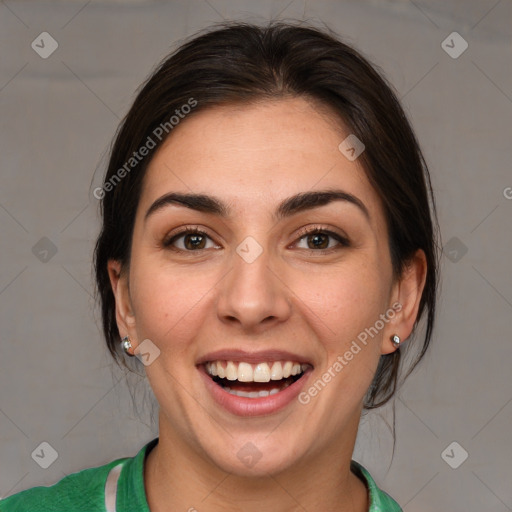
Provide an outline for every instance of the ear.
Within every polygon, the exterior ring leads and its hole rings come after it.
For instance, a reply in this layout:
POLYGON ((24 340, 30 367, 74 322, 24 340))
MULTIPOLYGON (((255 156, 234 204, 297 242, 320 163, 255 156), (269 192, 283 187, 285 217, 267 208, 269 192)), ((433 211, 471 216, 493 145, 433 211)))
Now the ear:
POLYGON ((401 276, 393 286, 391 306, 396 314, 389 322, 387 331, 382 343, 381 354, 388 354, 396 350, 391 341, 391 336, 395 334, 399 336, 402 341, 408 338, 411 334, 417 317, 423 291, 425 284, 427 272, 427 264, 424 250, 418 249, 412 258, 407 263, 403 271, 401 276))
POLYGON ((122 266, 120 262, 115 260, 109 260, 107 265, 108 272, 113 293, 115 297, 116 317, 117 326, 121 337, 129 336, 134 347, 135 347, 136 337, 135 318, 132 306, 129 292, 128 273, 122 266))

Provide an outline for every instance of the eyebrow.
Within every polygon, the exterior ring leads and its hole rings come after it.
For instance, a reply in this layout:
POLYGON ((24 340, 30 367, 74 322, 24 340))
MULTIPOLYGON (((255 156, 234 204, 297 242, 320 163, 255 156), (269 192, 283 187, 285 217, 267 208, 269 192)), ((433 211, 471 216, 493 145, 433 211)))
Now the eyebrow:
MULTIPOLYGON (((277 220, 289 217, 295 214, 329 204, 335 201, 343 201, 354 205, 370 220, 369 211, 361 200, 357 197, 345 191, 336 189, 313 191, 300 193, 285 199, 278 206, 273 216, 277 220)), ((145 215, 144 222, 153 214, 169 205, 180 205, 201 212, 217 215, 223 218, 227 218, 230 214, 230 210, 229 206, 216 197, 202 194, 171 192, 159 198, 150 206, 145 215)))

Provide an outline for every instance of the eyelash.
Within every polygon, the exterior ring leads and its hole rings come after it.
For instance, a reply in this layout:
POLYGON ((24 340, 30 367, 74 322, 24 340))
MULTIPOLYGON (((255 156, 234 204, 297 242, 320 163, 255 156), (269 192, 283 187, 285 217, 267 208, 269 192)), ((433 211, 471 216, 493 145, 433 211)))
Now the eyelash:
POLYGON ((312 253, 319 253, 328 254, 341 248, 350 246, 350 243, 348 239, 340 234, 320 226, 316 226, 312 227, 308 227, 301 229, 297 235, 299 241, 308 236, 319 234, 323 234, 328 236, 336 240, 339 244, 338 246, 332 247, 325 249, 304 249, 312 253))
MULTIPOLYGON (((340 244, 337 246, 324 249, 302 249, 313 253, 319 253, 328 254, 334 251, 338 250, 342 247, 349 247, 350 243, 347 238, 335 232, 325 229, 320 226, 302 228, 297 235, 297 240, 299 241, 308 236, 319 234, 323 234, 335 239, 340 244)), ((179 238, 189 234, 202 236, 212 239, 207 233, 196 226, 187 226, 177 233, 175 233, 163 240, 163 246, 177 252, 185 252, 189 253, 202 251, 208 249, 200 249, 196 251, 179 249, 173 246, 173 243, 179 238)))

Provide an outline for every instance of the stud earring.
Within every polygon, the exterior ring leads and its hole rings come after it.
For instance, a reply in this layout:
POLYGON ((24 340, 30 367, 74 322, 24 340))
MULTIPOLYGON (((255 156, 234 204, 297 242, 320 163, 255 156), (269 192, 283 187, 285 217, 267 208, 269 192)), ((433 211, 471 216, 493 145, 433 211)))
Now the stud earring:
POLYGON ((133 357, 134 357, 134 354, 130 353, 130 351, 129 351, 132 347, 131 343, 129 339, 129 336, 124 336, 126 337, 123 337, 121 342, 121 346, 123 350, 128 356, 133 357))
POLYGON ((395 348, 399 348, 401 341, 399 336, 395 334, 396 335, 391 336, 391 340, 395 348))

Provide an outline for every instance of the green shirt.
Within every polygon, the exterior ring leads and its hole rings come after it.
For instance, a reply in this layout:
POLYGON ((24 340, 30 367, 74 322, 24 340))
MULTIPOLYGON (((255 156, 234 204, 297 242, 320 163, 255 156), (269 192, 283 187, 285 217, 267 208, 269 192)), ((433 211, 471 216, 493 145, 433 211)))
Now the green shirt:
MULTIPOLYGON (((158 442, 157 438, 144 446, 135 457, 118 459, 99 467, 87 469, 67 476, 51 487, 34 487, 0 500, 0 512, 150 512, 145 493, 143 473, 145 457, 158 442)), ((368 512, 403 512, 398 504, 384 492, 380 490, 366 469, 356 462, 352 461, 352 471, 364 481, 369 491, 370 508, 368 512)))

